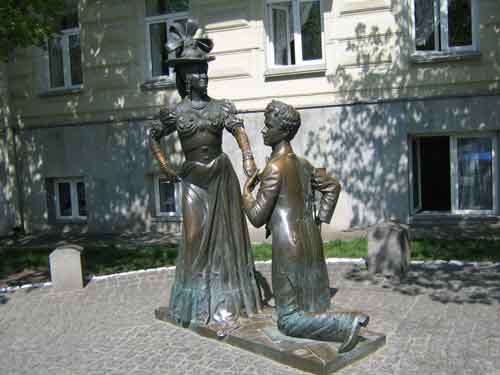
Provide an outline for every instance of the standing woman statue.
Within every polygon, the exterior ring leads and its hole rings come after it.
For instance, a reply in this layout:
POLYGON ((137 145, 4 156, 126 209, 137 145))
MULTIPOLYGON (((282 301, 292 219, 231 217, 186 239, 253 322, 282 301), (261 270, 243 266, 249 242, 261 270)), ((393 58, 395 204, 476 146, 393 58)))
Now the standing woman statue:
POLYGON ((207 324, 212 321, 225 324, 237 321, 240 314, 251 316, 260 311, 260 298, 256 284, 253 258, 246 221, 243 211, 238 178, 227 155, 222 150, 222 138, 224 129, 228 130, 235 138, 242 152, 245 175, 250 176, 257 170, 242 120, 237 117, 235 105, 227 100, 212 99, 207 94, 207 78, 208 62, 215 57, 207 55, 213 49, 213 42, 209 39, 196 38, 197 24, 190 20, 185 25, 173 24, 169 30, 170 39, 166 46, 169 57, 168 64, 175 68, 177 89, 183 100, 177 105, 160 110, 160 122, 154 125, 149 136, 151 149, 160 166, 161 171, 169 180, 182 180, 182 207, 183 221, 182 240, 178 257, 175 280, 171 293, 169 311, 172 319, 185 326, 192 324, 207 324), (179 171, 174 171, 160 147, 160 139, 174 132, 178 132, 186 161, 179 171))

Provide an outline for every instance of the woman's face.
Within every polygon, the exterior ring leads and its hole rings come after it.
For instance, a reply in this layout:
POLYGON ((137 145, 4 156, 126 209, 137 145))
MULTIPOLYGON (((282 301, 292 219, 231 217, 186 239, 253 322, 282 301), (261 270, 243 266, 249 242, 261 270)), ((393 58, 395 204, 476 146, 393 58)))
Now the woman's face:
POLYGON ((191 80, 191 88, 192 90, 196 90, 200 92, 205 93, 207 92, 208 82, 208 77, 206 72, 202 72, 198 73, 192 73, 188 74, 186 78, 191 80))

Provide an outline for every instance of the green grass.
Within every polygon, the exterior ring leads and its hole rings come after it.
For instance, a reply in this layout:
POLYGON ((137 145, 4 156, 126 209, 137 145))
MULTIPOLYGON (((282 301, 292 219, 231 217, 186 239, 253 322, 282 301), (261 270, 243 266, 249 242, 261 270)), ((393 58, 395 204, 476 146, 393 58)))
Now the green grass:
POLYGON ((361 258, 366 256, 367 248, 367 243, 366 239, 355 239, 348 241, 341 241, 339 240, 327 242, 324 245, 324 251, 326 257, 339 258, 361 258))
MULTIPOLYGON (((449 260, 472 261, 485 261, 500 262, 500 241, 488 240, 461 240, 423 239, 411 241, 412 260, 449 260)), ((348 241, 332 241, 324 243, 324 249, 326 257, 339 258, 364 258, 367 254, 367 239, 355 239, 348 241)), ((255 260, 267 260, 271 255, 271 245, 256 245, 254 248, 255 260)))
MULTIPOLYGON (((86 275, 100 275, 130 271, 148 268, 154 268, 164 266, 173 265, 177 254, 177 248, 173 246, 148 246, 136 249, 122 249, 111 246, 106 247, 92 247, 86 248, 83 254, 84 270, 86 275)), ((4 279, 13 274, 26 270, 42 272, 48 272, 49 266, 49 255, 53 249, 42 248, 38 249, 14 249, 0 250, 0 279, 4 279)))
POLYGON ((177 248, 174 246, 147 246, 145 247, 136 249, 94 248, 84 251, 85 267, 86 273, 94 275, 99 275, 123 272, 174 265, 177 254, 177 248))
POLYGON ((4 250, 0 251, 0 280, 14 273, 20 272, 26 269, 43 272, 48 270, 49 261, 48 256, 50 251, 43 249, 37 249, 33 250, 14 250, 16 251, 4 250))
POLYGON ((412 259, 417 260, 433 260, 437 259, 448 260, 475 261, 485 261, 500 262, 500 241, 488 240, 433 240, 428 239, 412 241, 412 259))
POLYGON ((264 244, 254 244, 253 247, 252 245, 253 249, 254 259, 257 261, 261 261, 270 260, 271 258, 272 253, 272 249, 270 245, 264 244))
MULTIPOLYGON (((101 275, 174 265, 177 254, 177 247, 173 245, 169 246, 149 246, 133 249, 125 249, 112 245, 104 247, 87 247, 84 252, 84 269, 86 275, 101 275)), ((412 240, 412 260, 436 260, 489 261, 500 262, 500 241, 484 240, 427 240, 412 240)), ((52 250, 44 248, 27 250, 21 249, 0 249, 0 280, 8 279, 11 275, 28 270, 37 272, 48 273, 48 256, 52 250)), ((366 256, 367 248, 367 239, 356 239, 349 241, 333 241, 324 243, 325 257, 362 258, 366 256)), ((255 260, 259 261, 271 259, 272 249, 270 245, 264 244, 257 244, 253 246, 255 260)))

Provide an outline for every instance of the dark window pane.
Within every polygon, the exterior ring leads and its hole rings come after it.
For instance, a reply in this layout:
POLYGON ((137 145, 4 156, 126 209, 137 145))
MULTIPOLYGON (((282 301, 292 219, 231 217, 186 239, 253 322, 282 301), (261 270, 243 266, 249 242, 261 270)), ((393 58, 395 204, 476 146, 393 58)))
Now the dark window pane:
POLYGON ((62 182, 64 183, 58 183, 59 204, 60 212, 59 211, 60 216, 72 217, 72 211, 71 192, 70 183, 66 182, 62 182))
POLYGON ((448 0, 448 16, 449 38, 449 47, 460 46, 468 46, 472 45, 472 23, 471 0, 448 0))
POLYGON ((431 137, 424 137, 420 138, 420 159, 421 203, 423 211, 451 211, 452 206, 451 197, 451 188, 452 184, 451 180, 450 153, 450 140, 448 136, 433 136, 431 137))
POLYGON ((150 43, 151 55, 152 73, 152 77, 155 77, 163 75, 168 75, 169 71, 168 67, 166 63, 167 57, 167 52, 165 47, 166 41, 166 23, 156 23, 149 26, 150 30, 150 43))
POLYGON ((436 25, 435 20, 436 12, 435 2, 436 0, 415 0, 415 38, 416 50, 421 50, 423 51, 440 49, 436 44, 436 32, 439 33, 439 25, 436 25))
POLYGON ((159 183, 160 213, 176 213, 175 190, 175 186, 174 184, 163 179, 159 179, 159 183))
POLYGON ((493 209, 493 199, 492 190, 493 186, 492 163, 492 143, 490 138, 459 138, 457 141, 458 163, 458 187, 459 209, 489 210, 493 209))
POLYGON ((77 185, 77 194, 78 204, 79 216, 85 217, 87 214, 86 200, 85 193, 85 187, 83 182, 78 182, 77 185))
POLYGON ((300 2, 300 17, 301 27, 302 47, 303 61, 311 60, 322 59, 321 32, 321 22, 320 1, 313 1, 309 2, 300 2))
POLYGON ((181 12, 189 10, 189 0, 146 0, 146 16, 153 16, 162 15, 170 13, 181 12))
POLYGON ((63 87, 64 85, 63 55, 62 54, 62 38, 57 37, 55 38, 50 38, 48 42, 49 58, 50 81, 50 85, 52 88, 59 87, 63 87))
POLYGON ((70 63, 71 81, 72 85, 82 84, 82 69, 81 56, 80 35, 70 35, 69 38, 70 63))
POLYGON ((274 61, 274 65, 285 65, 294 64, 293 35, 293 25, 291 24, 292 16, 291 2, 275 3, 271 8, 271 12, 273 28, 274 61))

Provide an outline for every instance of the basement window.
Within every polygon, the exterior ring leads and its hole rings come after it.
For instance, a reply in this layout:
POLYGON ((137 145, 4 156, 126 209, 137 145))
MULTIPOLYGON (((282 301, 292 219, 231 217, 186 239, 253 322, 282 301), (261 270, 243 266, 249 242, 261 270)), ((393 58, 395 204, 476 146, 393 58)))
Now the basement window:
POLYGON ((83 220, 87 219, 87 202, 84 182, 82 178, 69 178, 67 179, 54 179, 54 185, 55 201, 56 219, 61 220, 83 220))
POLYGON ((155 196, 156 216, 161 217, 181 217, 181 212, 180 206, 181 187, 179 183, 171 182, 160 176, 155 176, 155 196))
POLYGON ((411 140, 411 178, 412 212, 417 213, 487 214, 496 214, 497 206, 497 137, 493 134, 461 135, 416 137, 411 140))

